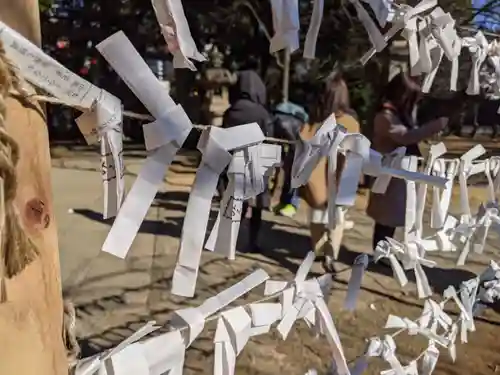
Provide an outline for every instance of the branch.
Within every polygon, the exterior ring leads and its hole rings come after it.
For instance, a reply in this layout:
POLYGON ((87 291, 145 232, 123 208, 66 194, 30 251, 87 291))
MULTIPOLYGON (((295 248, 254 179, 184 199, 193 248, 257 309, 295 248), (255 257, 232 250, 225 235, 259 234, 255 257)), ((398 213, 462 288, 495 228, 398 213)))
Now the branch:
MULTIPOLYGON (((241 6, 244 7, 248 8, 253 16, 256 20, 267 39, 269 42, 271 39, 271 35, 266 26, 266 25, 259 16, 257 12, 253 6, 250 2, 245 0, 240 0, 242 1, 237 1, 233 3, 233 8, 236 9, 241 6)), ((273 56, 275 59, 279 67, 282 68, 284 67, 283 62, 282 62, 278 53, 274 53, 273 56)))

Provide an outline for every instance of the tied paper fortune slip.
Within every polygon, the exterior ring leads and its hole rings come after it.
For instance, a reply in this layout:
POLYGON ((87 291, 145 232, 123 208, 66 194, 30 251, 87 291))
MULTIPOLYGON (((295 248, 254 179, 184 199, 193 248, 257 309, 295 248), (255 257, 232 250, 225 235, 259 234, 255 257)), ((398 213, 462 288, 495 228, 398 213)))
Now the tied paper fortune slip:
POLYGON ((100 141, 101 147, 103 187, 105 192, 103 215, 105 219, 115 216, 120 208, 123 198, 125 189, 124 180, 122 116, 122 106, 120 100, 75 74, 46 54, 39 48, 0 21, 0 38, 3 42, 7 56, 11 59, 20 71, 22 76, 32 84, 42 89, 54 97, 85 112, 76 121, 88 144, 94 144, 100 141))
POLYGON ((269 144, 259 144, 242 151, 238 151, 233 154, 232 160, 227 172, 229 182, 222 199, 220 209, 215 223, 205 246, 207 250, 216 252, 226 257, 231 260, 235 259, 236 246, 242 214, 242 208, 244 200, 254 197, 261 193, 265 190, 267 181, 266 177, 277 167, 280 165, 281 157, 281 146, 269 144))
POLYGON ((181 0, 151 0, 161 31, 167 43, 168 49, 173 54, 173 60, 174 68, 187 68, 193 71, 197 71, 194 65, 190 60, 191 59, 202 62, 207 60, 198 50, 192 37, 186 17, 182 5, 181 0))
POLYGON ((197 278, 212 201, 220 174, 224 171, 232 159, 231 151, 241 150, 262 143, 265 138, 257 122, 224 129, 210 126, 205 129, 201 135, 197 146, 203 156, 195 178, 189 198, 184 219, 178 257, 172 281, 172 294, 188 297, 194 296, 197 278))
POLYGON ((103 245, 102 250, 121 258, 125 258, 130 248, 162 182, 166 171, 192 129, 192 124, 181 106, 176 105, 161 82, 157 79, 123 32, 118 32, 100 43, 97 48, 103 56, 150 112, 157 121, 143 125, 146 149, 150 152, 137 177, 103 245))

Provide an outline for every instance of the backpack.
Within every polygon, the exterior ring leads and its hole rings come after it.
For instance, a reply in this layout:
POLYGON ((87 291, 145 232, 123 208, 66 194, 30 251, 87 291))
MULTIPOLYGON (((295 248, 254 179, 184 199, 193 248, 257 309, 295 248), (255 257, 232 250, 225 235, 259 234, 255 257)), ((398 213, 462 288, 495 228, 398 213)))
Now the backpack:
POLYGON ((296 104, 289 102, 281 103, 274 109, 273 114, 274 137, 294 141, 299 139, 300 133, 304 126, 308 121, 309 118, 307 113, 304 108, 296 104))

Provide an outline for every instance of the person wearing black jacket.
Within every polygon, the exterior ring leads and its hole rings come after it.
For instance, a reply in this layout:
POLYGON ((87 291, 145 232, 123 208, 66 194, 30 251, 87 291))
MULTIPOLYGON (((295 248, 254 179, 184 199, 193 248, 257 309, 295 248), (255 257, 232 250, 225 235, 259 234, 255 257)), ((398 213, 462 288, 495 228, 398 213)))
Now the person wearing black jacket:
MULTIPOLYGON (((273 136, 273 122, 272 117, 266 108, 266 88, 262 80, 256 72, 251 70, 238 71, 237 83, 231 89, 229 97, 230 102, 230 106, 224 114, 222 128, 228 128, 244 124, 255 122, 260 126, 265 136, 273 136)), ((258 234, 260 230, 262 221, 262 210, 270 206, 271 196, 271 192, 267 189, 262 193, 248 202, 244 202, 242 215, 245 216, 249 206, 252 208, 250 223, 249 243, 247 247, 246 251, 251 252, 261 252, 257 243, 258 234)), ((219 189, 219 195, 227 185, 227 176, 221 178, 219 189)))

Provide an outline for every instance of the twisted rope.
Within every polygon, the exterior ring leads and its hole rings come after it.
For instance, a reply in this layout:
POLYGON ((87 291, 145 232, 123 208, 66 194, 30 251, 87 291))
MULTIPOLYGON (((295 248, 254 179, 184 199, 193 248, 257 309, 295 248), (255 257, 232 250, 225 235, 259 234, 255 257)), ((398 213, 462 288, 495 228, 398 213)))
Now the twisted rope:
POLYGON ((66 350, 68 362, 68 365, 70 369, 76 365, 80 352, 80 348, 78 342, 76 338, 76 314, 75 309, 72 303, 68 300, 64 300, 63 331, 63 340, 66 350))
POLYGON ((1 246, 3 260, 5 267, 5 274, 9 279, 17 275, 40 254, 33 243, 23 229, 18 215, 14 205, 17 189, 17 180, 16 167, 19 160, 19 147, 15 139, 10 136, 6 130, 5 123, 7 111, 6 100, 9 94, 11 88, 18 90, 21 94, 26 91, 22 88, 22 82, 17 73, 16 69, 7 57, 2 43, 0 41, 0 177, 2 177, 4 182, 4 193, 5 225, 3 239, 1 246))

